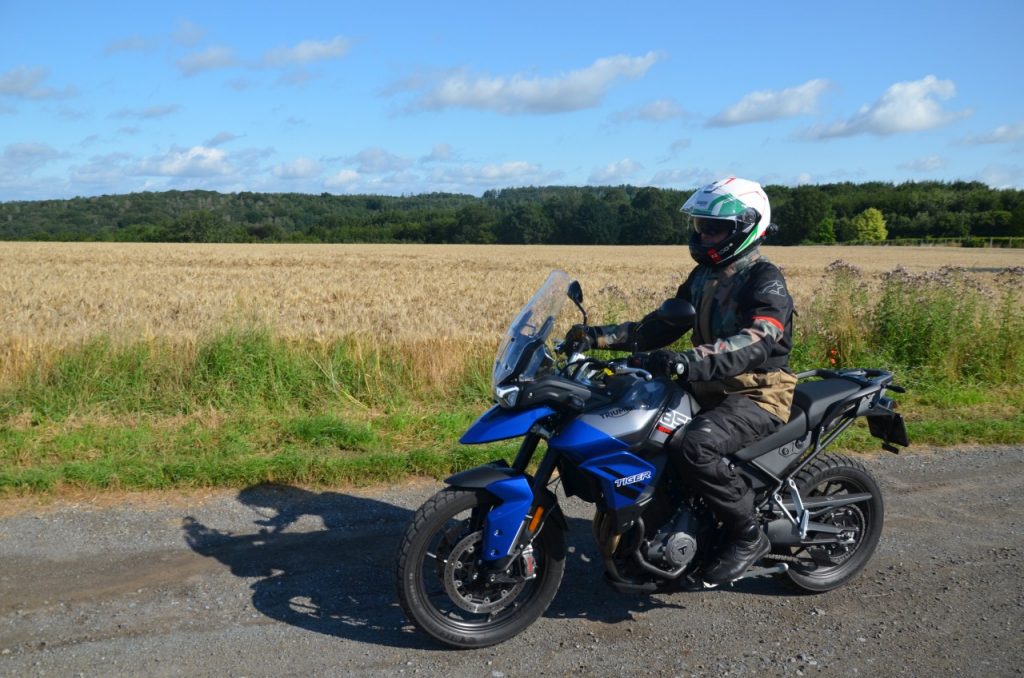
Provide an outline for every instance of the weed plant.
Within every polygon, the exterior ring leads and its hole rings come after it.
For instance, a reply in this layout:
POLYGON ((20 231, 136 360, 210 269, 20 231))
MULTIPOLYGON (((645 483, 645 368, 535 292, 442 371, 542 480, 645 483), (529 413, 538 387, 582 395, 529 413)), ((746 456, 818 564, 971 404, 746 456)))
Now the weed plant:
POLYGON ((1024 348, 1020 340, 1024 327, 1022 300, 1024 289, 1024 266, 1000 271, 992 285, 983 285, 961 268, 945 267, 933 272, 913 274, 901 267, 883 276, 877 292, 871 292, 868 282, 856 267, 837 260, 830 267, 821 294, 814 298, 811 329, 798 334, 797 344, 804 345, 803 360, 816 356, 834 366, 888 366, 932 388, 961 388, 971 384, 1008 385, 1024 381, 1024 348))

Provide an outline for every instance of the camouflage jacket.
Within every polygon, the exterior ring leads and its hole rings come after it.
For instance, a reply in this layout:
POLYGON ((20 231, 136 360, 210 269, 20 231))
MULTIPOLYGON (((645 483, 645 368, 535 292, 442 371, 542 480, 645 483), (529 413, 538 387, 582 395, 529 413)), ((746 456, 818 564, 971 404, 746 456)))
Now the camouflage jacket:
MULTIPOLYGON (((691 302, 697 311, 692 337, 693 348, 680 354, 687 367, 685 377, 701 404, 708 407, 727 394, 744 394, 784 423, 788 421, 796 379, 789 369, 788 358, 791 346, 793 303, 781 271, 756 250, 725 267, 697 266, 678 289, 676 296, 691 302)), ((667 325, 651 313, 639 321, 597 328, 597 346, 603 348, 645 351, 667 346, 680 338, 686 329, 667 325)))

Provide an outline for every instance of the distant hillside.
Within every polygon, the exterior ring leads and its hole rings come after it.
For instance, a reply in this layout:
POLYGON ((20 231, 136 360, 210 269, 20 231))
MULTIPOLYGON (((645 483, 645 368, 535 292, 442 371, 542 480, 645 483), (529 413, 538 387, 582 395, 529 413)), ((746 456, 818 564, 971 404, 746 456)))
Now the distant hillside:
MULTIPOLYGON (((689 191, 632 187, 548 187, 491 190, 480 196, 440 193, 410 196, 250 193, 225 194, 208 191, 174 191, 55 200, 0 203, 0 240, 224 242, 362 242, 668 244, 685 242, 687 236, 679 208, 689 191)), ((781 227, 773 242, 782 244, 889 239, 958 239, 973 245, 972 239, 1024 238, 1024 191, 998 190, 977 182, 934 182, 894 184, 874 182, 859 184, 845 183, 798 187, 766 186, 773 208, 773 221, 781 227)))

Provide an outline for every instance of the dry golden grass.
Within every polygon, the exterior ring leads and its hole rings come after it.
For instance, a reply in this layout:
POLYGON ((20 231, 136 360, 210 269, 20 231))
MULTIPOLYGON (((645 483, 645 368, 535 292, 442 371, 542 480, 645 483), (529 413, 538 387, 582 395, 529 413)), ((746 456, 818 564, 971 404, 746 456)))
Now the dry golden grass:
MULTIPOLYGON (((238 322, 257 322, 284 336, 325 340, 348 335, 363 335, 381 341, 493 338, 553 268, 562 268, 581 281, 596 323, 641 315, 674 290, 694 265, 685 247, 457 246, 389 245, 235 245, 60 243, 0 243, 0 380, 42 355, 102 334, 126 342, 165 337, 190 343, 210 332, 238 322)), ((840 258, 876 275, 902 265, 915 272, 953 264, 984 272, 1024 264, 1023 251, 998 249, 820 247, 768 248, 765 254, 784 268, 799 309, 811 300, 827 264, 840 258)))

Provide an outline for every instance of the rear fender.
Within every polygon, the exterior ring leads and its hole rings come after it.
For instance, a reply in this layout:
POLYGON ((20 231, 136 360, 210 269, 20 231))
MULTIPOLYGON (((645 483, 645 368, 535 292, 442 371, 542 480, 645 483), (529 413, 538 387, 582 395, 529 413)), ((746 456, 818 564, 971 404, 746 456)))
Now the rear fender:
POLYGON ((445 482, 452 487, 462 489, 485 490, 501 502, 489 511, 485 518, 483 530, 483 560, 488 561, 502 560, 511 553, 526 525, 526 520, 535 505, 545 506, 546 518, 551 518, 565 532, 568 528, 567 522, 558 505, 555 495, 545 488, 541 497, 536 502, 529 477, 513 469, 503 460, 498 460, 458 473, 448 478, 445 482))

